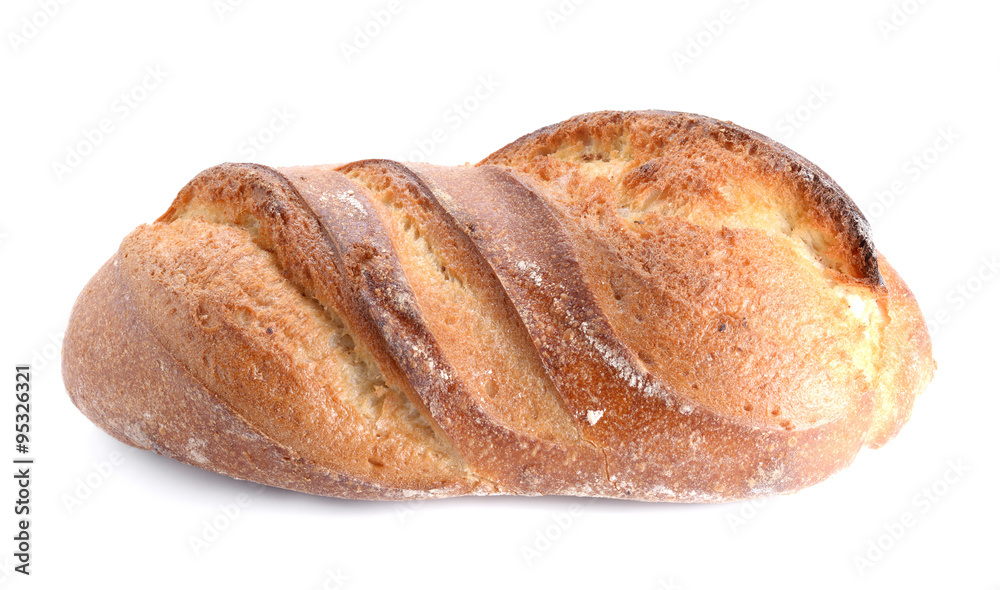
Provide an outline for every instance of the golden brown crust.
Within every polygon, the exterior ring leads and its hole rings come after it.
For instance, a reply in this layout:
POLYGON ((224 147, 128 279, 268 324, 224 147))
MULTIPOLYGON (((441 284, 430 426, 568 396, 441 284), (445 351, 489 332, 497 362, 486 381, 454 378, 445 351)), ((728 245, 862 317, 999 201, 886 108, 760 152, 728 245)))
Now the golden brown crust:
MULTIPOLYGON (((121 276, 117 255, 102 267, 81 294, 74 309, 63 350, 63 376, 72 401, 91 420, 120 441, 139 448, 151 450, 189 464, 234 477, 305 492, 349 498, 386 499, 419 496, 423 493, 379 486, 348 475, 333 473, 263 434, 198 381, 185 366, 176 360, 150 329, 144 313, 133 304, 134 299, 121 276)), ((456 486, 450 494, 466 493, 469 488, 456 486)))
POLYGON ((912 293, 889 263, 880 254, 880 267, 885 278, 886 292, 885 305, 887 309, 888 320, 881 338, 881 369, 876 380, 876 398, 875 419, 866 441, 866 445, 873 448, 880 447, 893 438, 910 417, 915 399, 928 385, 936 368, 932 355, 931 339, 923 317, 912 293))
POLYGON ((868 222, 854 203, 834 181, 815 164, 788 148, 762 135, 730 123, 692 114, 664 111, 605 111, 581 115, 558 124, 540 129, 513 142, 484 159, 481 163, 500 164, 539 173, 542 178, 552 174, 550 155, 569 146, 584 146, 592 157, 600 156, 591 147, 628 148, 634 152, 633 178, 624 179, 626 183, 640 184, 649 179, 666 180, 697 189, 705 196, 710 196, 726 176, 767 173, 779 177, 788 184, 793 194, 821 223, 829 222, 839 240, 839 251, 832 254, 851 259, 850 272, 854 277, 871 285, 881 285, 877 256, 868 222))
POLYGON ((611 324, 592 287, 600 277, 587 277, 568 233, 542 197, 511 174, 487 165, 472 169, 419 167, 424 176, 433 180, 438 198, 459 227, 464 227, 501 282, 520 313, 559 392, 587 438, 604 451, 615 496, 651 500, 716 501, 788 491, 843 467, 856 453, 868 424, 862 419, 871 400, 863 398, 834 419, 799 433, 780 428, 767 430, 730 419, 679 394, 636 356, 645 348, 629 348, 611 324), (516 219, 504 212, 518 210, 516 219))
MULTIPOLYGON (((382 334, 430 417, 445 432, 480 477, 495 483, 498 492, 525 494, 575 493, 582 495, 602 494, 608 486, 600 453, 585 441, 554 438, 551 432, 540 433, 534 428, 520 428, 509 423, 495 404, 488 404, 471 391, 472 371, 484 359, 475 357, 487 346, 498 345, 481 340, 485 334, 466 330, 463 342, 447 336, 447 322, 434 322, 431 318, 463 304, 434 297, 442 292, 427 288, 433 277, 421 277, 416 271, 420 261, 406 255, 405 235, 390 239, 391 209, 404 209, 412 214, 405 221, 426 232, 425 242, 436 242, 448 268, 470 275, 472 270, 462 263, 455 246, 475 255, 458 232, 446 237, 447 223, 433 231, 427 227, 428 218, 443 219, 428 187, 403 165, 387 161, 366 161, 347 165, 339 170, 348 175, 390 181, 379 188, 387 202, 379 205, 368 190, 354 192, 366 211, 364 227, 355 231, 345 228, 346 210, 322 219, 325 224, 337 224, 336 232, 368 245, 374 245, 380 254, 363 260, 358 283, 367 309, 377 315, 382 334), (450 253, 442 249, 448 237, 454 238, 450 253)), ((551 405, 536 409, 538 422, 560 422, 564 409, 551 405)), ((539 405, 530 388, 538 383, 514 383, 522 390, 516 403, 539 405)), ((533 362, 535 351, 529 348, 511 352, 521 364, 533 362)), ((503 297, 502 291, 495 286, 485 297, 503 297)), ((480 279, 488 280, 482 269, 480 279)))
POLYGON ((812 163, 761 135, 705 117, 665 112, 586 114, 521 138, 473 167, 410 166, 383 160, 277 170, 255 165, 225 165, 205 171, 184 188, 164 217, 132 234, 79 298, 67 337, 64 374, 72 399, 90 419, 121 440, 229 475, 312 493, 359 498, 436 497, 461 494, 570 494, 661 501, 726 501, 792 491, 822 480, 849 464, 862 445, 879 446, 898 432, 933 372, 929 336, 911 292, 872 245, 866 220, 840 188, 812 163))

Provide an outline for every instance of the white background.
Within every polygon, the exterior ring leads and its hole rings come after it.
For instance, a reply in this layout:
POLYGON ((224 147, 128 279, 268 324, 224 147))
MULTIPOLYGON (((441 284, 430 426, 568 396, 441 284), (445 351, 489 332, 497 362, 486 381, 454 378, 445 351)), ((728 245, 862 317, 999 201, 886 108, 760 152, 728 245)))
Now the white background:
MULTIPOLYGON (((384 27, 371 15, 388 7, 388 0, 330 3, 242 1, 139 2, 6 0, 0 12, 2 87, 0 258, 2 279, 0 389, 12 392, 14 363, 35 363, 31 577, 12 572, 14 479, 0 475, 0 585, 15 588, 341 588, 482 587, 735 588, 1000 588, 997 415, 1000 411, 998 374, 999 288, 987 260, 1000 254, 996 181, 1000 60, 997 2, 913 0, 646 2, 446 2, 400 0, 400 9, 384 27), (870 217, 878 246, 910 285, 933 326, 937 375, 899 436, 880 451, 864 450, 851 468, 806 491, 749 505, 662 505, 563 498, 470 498, 407 504, 342 501, 256 487, 122 446, 89 423, 70 403, 60 378, 58 344, 76 294, 130 230, 161 215, 185 181, 214 163, 251 160, 277 166, 419 156, 438 164, 474 162, 524 133, 585 111, 641 108, 681 110, 727 119, 780 140, 829 171, 870 217), (106 133, 77 161, 69 156, 104 119, 106 133), (198 554, 189 543, 215 521, 224 529, 198 554), (473 107, 457 118, 452 105, 466 101, 473 107), (366 43, 356 31, 366 27, 377 34, 366 43), (366 45, 347 57, 344 43, 366 45)), ((13 393, 0 402, 0 461, 13 459, 13 393)))

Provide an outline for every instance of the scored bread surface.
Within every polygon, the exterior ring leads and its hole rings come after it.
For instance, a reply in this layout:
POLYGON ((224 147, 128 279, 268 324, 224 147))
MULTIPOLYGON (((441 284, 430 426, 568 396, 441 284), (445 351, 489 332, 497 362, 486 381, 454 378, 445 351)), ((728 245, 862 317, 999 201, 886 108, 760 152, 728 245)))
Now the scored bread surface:
POLYGON ((473 166, 449 167, 370 160, 343 165, 275 169, 249 164, 227 164, 206 170, 185 187, 163 217, 134 231, 79 297, 64 344, 64 377, 73 402, 94 422, 124 442, 235 477, 312 493, 353 498, 393 499, 479 494, 572 494, 658 501, 719 502, 789 492, 817 482, 848 465, 863 445, 877 447, 896 435, 933 373, 929 336, 913 296, 873 245, 867 222, 840 187, 806 159, 756 133, 705 117, 667 112, 601 112, 578 117, 523 137, 473 166))

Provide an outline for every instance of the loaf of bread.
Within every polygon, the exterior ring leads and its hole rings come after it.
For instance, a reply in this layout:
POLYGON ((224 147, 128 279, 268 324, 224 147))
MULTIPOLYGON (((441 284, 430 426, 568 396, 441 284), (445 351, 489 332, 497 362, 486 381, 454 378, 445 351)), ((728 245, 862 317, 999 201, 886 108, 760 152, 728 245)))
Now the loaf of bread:
POLYGON ((122 442, 237 478, 324 496, 391 500, 477 494, 556 494, 683 502, 722 502, 796 491, 847 467, 863 446, 878 447, 897 434, 934 370, 928 331, 911 292, 874 247, 866 220, 842 189, 813 163, 757 133, 706 117, 670 112, 603 112, 583 115, 527 135, 472 166, 445 167, 383 160, 276 169, 253 164, 225 164, 204 171, 183 188, 164 216, 133 231, 80 294, 64 342, 63 375, 72 401, 93 422, 122 442))

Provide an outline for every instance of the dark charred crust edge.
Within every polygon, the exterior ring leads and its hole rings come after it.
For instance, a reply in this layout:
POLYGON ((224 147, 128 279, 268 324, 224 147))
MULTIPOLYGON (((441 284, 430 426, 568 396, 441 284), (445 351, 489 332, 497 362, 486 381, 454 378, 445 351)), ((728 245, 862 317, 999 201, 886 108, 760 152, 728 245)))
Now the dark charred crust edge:
POLYGON ((476 165, 494 164, 512 152, 535 149, 535 157, 552 153, 545 148, 555 134, 575 126, 597 129, 618 124, 626 129, 645 121, 658 120, 683 132, 700 134, 713 140, 726 150, 731 151, 741 145, 748 157, 753 158, 766 170, 782 175, 792 181, 796 190, 810 201, 810 205, 830 219, 838 232, 847 237, 860 274, 855 279, 868 287, 885 290, 885 281, 879 269, 878 254, 872 236, 871 226, 856 204, 832 178, 814 163, 788 147, 761 134, 730 122, 695 114, 672 111, 648 110, 644 111, 598 111, 577 116, 556 124, 547 126, 525 135, 486 157, 476 165))
MULTIPOLYGON (((204 170, 187 183, 178 193, 177 197, 166 212, 158 218, 155 222, 168 222, 174 219, 182 206, 190 202, 196 195, 197 191, 207 188, 212 182, 217 183, 216 190, 224 190, 226 184, 240 182, 244 185, 263 190, 266 195, 276 195, 281 194, 287 198, 295 198, 306 211, 313 212, 288 178, 275 169, 270 167, 251 163, 237 163, 227 162, 204 170)), ((272 212, 283 218, 280 202, 280 198, 272 198, 272 212)))

